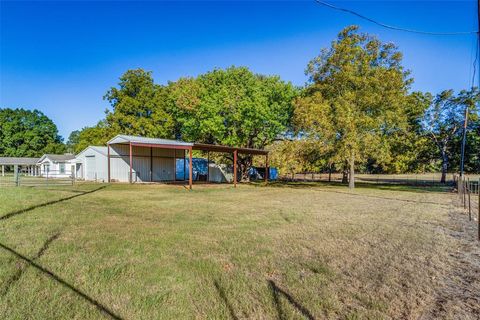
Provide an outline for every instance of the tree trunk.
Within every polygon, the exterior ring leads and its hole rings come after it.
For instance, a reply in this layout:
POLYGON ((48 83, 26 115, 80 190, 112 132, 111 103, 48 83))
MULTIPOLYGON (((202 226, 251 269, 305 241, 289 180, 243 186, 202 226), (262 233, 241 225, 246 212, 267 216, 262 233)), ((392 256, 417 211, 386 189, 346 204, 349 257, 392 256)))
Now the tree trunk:
POLYGON ((238 157, 237 164, 238 164, 239 176, 241 181, 250 181, 250 177, 248 173, 249 170, 252 165, 253 161, 253 160, 251 156, 247 156, 245 157, 241 157, 243 158, 238 157))
POLYGON ((353 153, 352 152, 351 158, 349 162, 349 169, 350 173, 349 182, 349 187, 350 189, 354 189, 355 187, 355 174, 354 170, 355 166, 355 162, 353 153))
POLYGON ((347 182, 348 184, 348 172, 347 168, 344 168, 342 174, 342 183, 346 184, 347 182))
POLYGON ((445 184, 446 182, 446 178, 448 167, 448 163, 449 161, 448 156, 446 151, 446 147, 445 146, 442 150, 442 170, 441 183, 445 184))
POLYGON ((330 164, 329 169, 328 182, 331 182, 332 166, 330 164))

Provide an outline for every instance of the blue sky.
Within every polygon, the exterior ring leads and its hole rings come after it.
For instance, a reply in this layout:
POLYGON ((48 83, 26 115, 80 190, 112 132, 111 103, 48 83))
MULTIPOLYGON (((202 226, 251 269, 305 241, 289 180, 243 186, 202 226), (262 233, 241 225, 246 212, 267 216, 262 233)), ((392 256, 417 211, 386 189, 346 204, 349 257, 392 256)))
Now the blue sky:
MULTIPOLYGON (((375 34, 382 40, 396 43, 404 54, 404 65, 411 70, 415 81, 412 89, 434 92, 449 88, 460 89, 471 86, 474 43, 474 36, 437 37, 387 30, 351 15, 326 8, 312 1, 216 2, 126 2, 101 1, 27 2, 22 1, 8 2, 0 0, 0 107, 39 109, 55 121, 64 139, 73 130, 92 125, 102 118, 109 105, 102 98, 106 91, 117 83, 119 76, 129 68, 142 68, 152 71, 156 82, 162 84, 183 76, 194 76, 217 67, 247 66, 256 73, 275 74, 297 85, 303 85, 306 80, 304 70, 308 61, 318 54, 321 48, 328 46, 342 28, 351 24, 360 25, 363 31, 375 34)), ((430 31, 461 31, 476 30, 476 1, 404 1, 337 1, 331 3, 354 10, 388 24, 430 31)))

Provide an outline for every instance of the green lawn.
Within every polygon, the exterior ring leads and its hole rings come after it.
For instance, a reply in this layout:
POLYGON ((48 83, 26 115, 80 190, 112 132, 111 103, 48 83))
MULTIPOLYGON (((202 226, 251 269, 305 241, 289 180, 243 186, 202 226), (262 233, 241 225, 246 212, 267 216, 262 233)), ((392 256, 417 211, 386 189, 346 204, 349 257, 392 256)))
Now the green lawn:
POLYGON ((450 234, 458 227, 451 220, 455 195, 445 192, 429 192, 424 189, 359 188, 352 192, 342 186, 299 183, 297 184, 241 185, 235 190, 229 186, 197 186, 190 192, 180 186, 148 185, 106 185, 84 184, 51 188, 0 188, 0 319, 96 319, 102 317, 128 319, 194 319, 247 318, 266 319, 314 318, 353 319, 416 318, 434 313, 442 291, 454 266, 451 255, 463 240, 450 234))

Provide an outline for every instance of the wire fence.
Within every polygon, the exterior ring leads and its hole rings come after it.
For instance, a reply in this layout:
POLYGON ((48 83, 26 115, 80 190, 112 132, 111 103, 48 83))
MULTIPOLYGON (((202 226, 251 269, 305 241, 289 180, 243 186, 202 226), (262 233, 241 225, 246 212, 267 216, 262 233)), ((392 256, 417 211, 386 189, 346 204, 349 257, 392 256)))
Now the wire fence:
POLYGON ((18 171, 17 173, 13 172, 9 172, 4 174, 0 176, 0 187, 19 187, 23 186, 28 187, 51 187, 56 186, 75 185, 75 178, 73 174, 57 171, 49 171, 38 175, 34 175, 18 171))
POLYGON ((478 231, 478 239, 480 242, 480 178, 476 179, 471 179, 467 177, 463 176, 461 177, 456 177, 456 186, 458 194, 459 200, 458 202, 459 206, 463 207, 464 212, 468 214, 469 220, 477 223, 478 231))
MULTIPOLYGON (((423 174, 355 174, 355 181, 362 183, 385 184, 400 185, 423 186, 454 186, 455 182, 455 174, 447 174, 445 183, 441 182, 441 173, 427 173, 423 174)), ((281 176, 280 179, 286 181, 309 182, 342 182, 344 176, 340 173, 296 173, 281 176)))

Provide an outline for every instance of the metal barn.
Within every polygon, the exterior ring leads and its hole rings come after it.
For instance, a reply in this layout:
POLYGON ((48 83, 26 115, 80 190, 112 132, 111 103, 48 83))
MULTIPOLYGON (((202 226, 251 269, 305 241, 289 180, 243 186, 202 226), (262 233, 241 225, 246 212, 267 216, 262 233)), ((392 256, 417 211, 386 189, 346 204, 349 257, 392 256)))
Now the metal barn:
MULTIPOLYGON (((237 157, 238 153, 257 155, 265 155, 265 160, 266 168, 268 168, 268 151, 257 149, 231 147, 216 145, 192 143, 182 141, 134 136, 124 135, 118 135, 107 142, 107 178, 108 182, 170 182, 179 181, 176 173, 177 159, 183 159, 183 165, 189 168, 184 168, 184 172, 188 172, 188 184, 191 189, 193 181, 192 174, 192 150, 198 150, 209 152, 233 153, 233 182, 236 187, 237 181, 237 157)), ((268 180, 267 175, 264 180, 268 180)))

